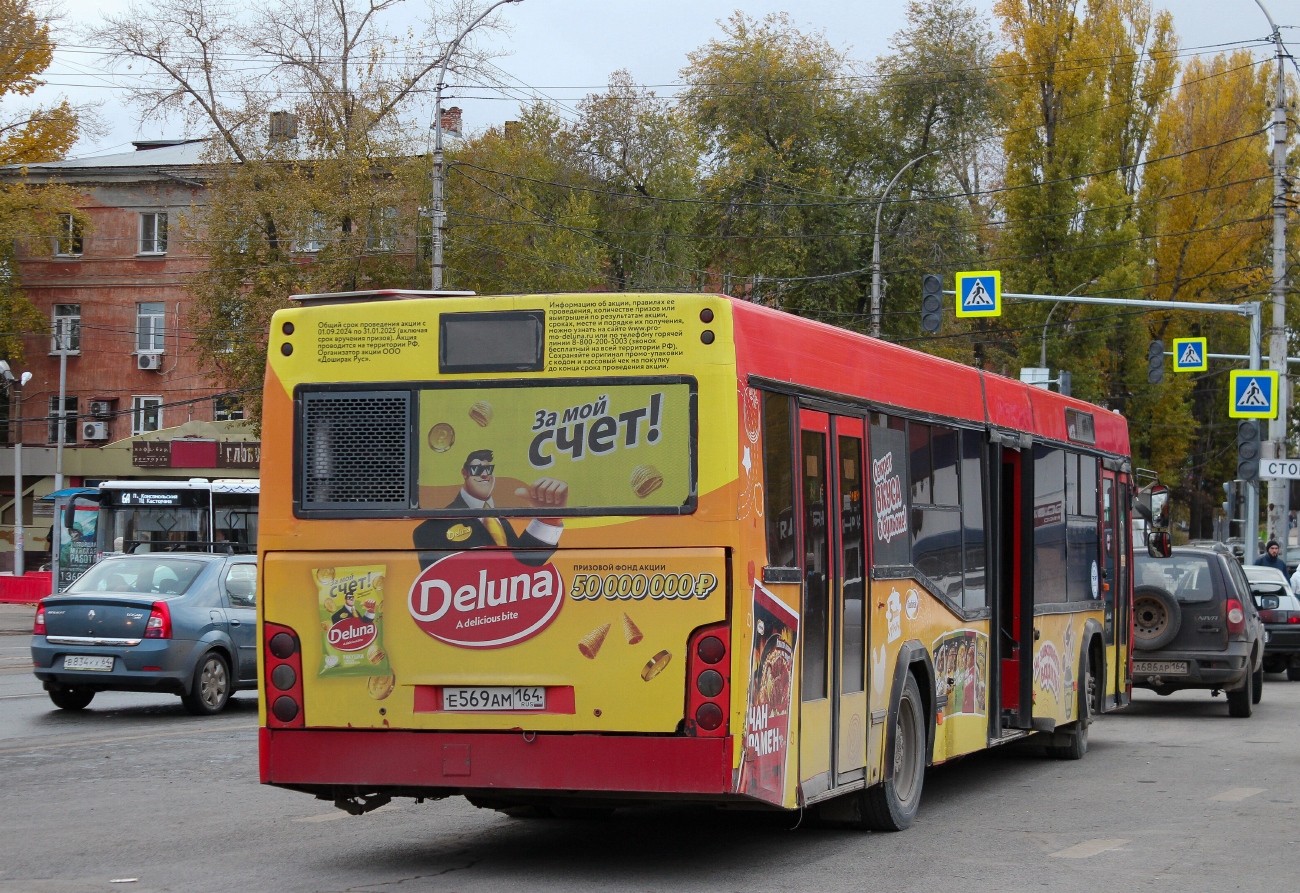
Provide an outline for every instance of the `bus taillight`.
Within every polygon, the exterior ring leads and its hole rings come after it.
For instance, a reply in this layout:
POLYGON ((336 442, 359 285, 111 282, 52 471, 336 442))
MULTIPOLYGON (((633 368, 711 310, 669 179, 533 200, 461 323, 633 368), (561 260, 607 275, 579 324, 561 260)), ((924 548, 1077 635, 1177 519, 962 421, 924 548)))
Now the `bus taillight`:
POLYGON ((688 735, 721 737, 727 734, 726 717, 729 706, 729 628, 726 622, 697 629, 691 637, 688 652, 686 715, 685 730, 688 735))
POLYGON ((267 706, 267 726, 273 728, 300 728, 304 726, 301 648, 297 635, 290 627, 264 622, 265 662, 265 693, 267 706))

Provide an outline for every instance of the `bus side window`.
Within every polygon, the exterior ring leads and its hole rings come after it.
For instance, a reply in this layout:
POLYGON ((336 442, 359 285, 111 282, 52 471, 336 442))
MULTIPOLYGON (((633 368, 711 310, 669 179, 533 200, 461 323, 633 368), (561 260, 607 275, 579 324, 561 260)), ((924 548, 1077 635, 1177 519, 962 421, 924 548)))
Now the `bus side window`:
POLYGON ((978 611, 988 608, 988 597, 985 579, 985 537, 983 465, 981 459, 983 433, 964 429, 961 433, 962 448, 961 465, 961 495, 963 538, 964 596, 963 608, 967 611, 978 611))
POLYGON ((768 555, 768 564, 775 567, 797 567, 794 508, 793 437, 791 425, 793 409, 790 396, 765 392, 763 406, 763 449, 765 508, 768 555))

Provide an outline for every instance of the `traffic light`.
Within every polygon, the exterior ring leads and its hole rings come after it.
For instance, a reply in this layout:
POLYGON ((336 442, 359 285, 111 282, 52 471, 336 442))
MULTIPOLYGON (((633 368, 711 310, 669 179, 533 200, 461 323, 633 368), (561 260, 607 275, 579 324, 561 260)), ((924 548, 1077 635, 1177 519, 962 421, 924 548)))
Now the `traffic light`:
POLYGON ((1237 480, 1252 481, 1258 480, 1259 470, 1260 444, 1260 430, 1259 423, 1252 419, 1239 421, 1237 439, 1237 480))
POLYGON ((932 274, 927 274, 923 276, 921 310, 921 327, 923 331, 930 333, 937 333, 941 327, 942 313, 942 282, 939 276, 932 274))
POLYGON ((1154 384, 1162 383, 1164 376, 1164 342, 1160 340, 1154 340, 1149 343, 1148 354, 1148 382, 1154 384))

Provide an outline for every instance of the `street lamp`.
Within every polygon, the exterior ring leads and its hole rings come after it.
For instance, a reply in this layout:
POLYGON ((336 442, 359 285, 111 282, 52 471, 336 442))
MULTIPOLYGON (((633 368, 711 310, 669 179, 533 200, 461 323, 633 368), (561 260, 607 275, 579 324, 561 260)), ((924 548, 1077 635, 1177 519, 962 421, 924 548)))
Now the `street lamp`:
POLYGON ((434 132, 435 137, 432 178, 432 202, 431 287, 435 292, 443 288, 443 233, 445 214, 443 197, 444 179, 444 166, 442 112, 442 97, 448 65, 463 39, 494 10, 503 5, 521 2, 523 0, 497 0, 461 31, 444 54, 435 90, 434 132))
MULTIPOLYGON (((1057 301, 1050 309, 1043 328, 1040 356, 1040 367, 1046 369, 1047 367, 1047 359, 1046 355, 1047 347, 1047 335, 1052 315, 1055 309, 1060 306, 1062 302, 1057 301)), ((1096 276, 1094 278, 1078 285, 1066 293, 1065 297, 1072 296, 1080 289, 1088 286, 1096 282, 1096 276)))
POLYGON ((22 511, 22 500, 24 491, 22 467, 22 423, 21 390, 32 378, 32 372, 24 372, 17 379, 13 374, 7 362, 0 359, 0 375, 6 388, 15 389, 16 438, 14 448, 14 473, 15 487, 14 510, 14 551, 13 574, 20 577, 25 574, 24 559, 25 541, 22 511))
POLYGON ((871 316, 872 318, 871 335, 879 339, 881 332, 881 277, 880 254, 880 224, 883 205, 887 196, 905 171, 918 162, 932 155, 938 154, 938 149, 926 153, 908 162, 897 172, 882 194, 878 202, 875 224, 875 233, 873 243, 872 273, 871 316))

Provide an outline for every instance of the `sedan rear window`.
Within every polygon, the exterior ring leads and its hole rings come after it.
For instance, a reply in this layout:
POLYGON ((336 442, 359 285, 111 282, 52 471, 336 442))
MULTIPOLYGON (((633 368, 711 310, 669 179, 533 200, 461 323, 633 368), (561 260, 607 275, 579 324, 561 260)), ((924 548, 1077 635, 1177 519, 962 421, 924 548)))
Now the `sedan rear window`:
POLYGON ((163 560, 145 557, 112 558, 95 565, 69 587, 67 593, 83 593, 98 592, 161 595, 179 595, 185 593, 207 562, 176 560, 163 560))
POLYGON ((1138 555, 1136 562, 1136 585, 1157 587, 1171 593, 1179 602, 1204 602, 1212 600, 1214 596, 1213 570, 1208 556, 1177 554, 1171 557, 1158 559, 1138 555))

